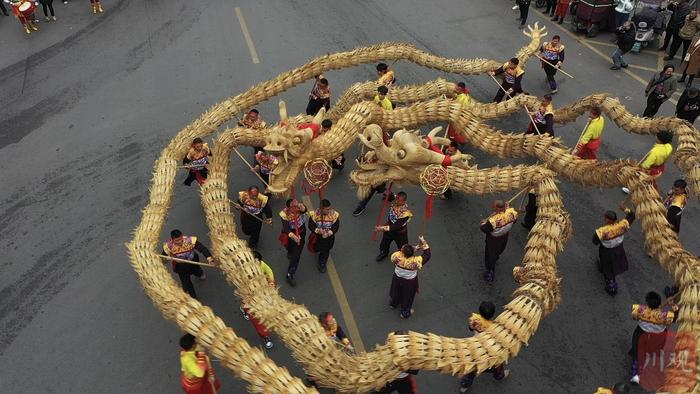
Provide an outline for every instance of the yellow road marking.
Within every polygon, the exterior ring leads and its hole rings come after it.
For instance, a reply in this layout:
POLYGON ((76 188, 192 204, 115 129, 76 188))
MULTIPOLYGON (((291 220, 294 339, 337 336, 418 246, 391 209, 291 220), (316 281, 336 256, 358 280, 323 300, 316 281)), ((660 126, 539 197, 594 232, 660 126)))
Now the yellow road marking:
MULTIPOLYGON (((355 348, 359 352, 366 352, 366 350, 358 327, 345 293, 341 280, 335 267, 335 263, 331 255, 329 258, 327 264, 327 272, 344 320, 350 337, 355 348)), ((303 203, 307 206, 310 211, 314 209, 311 201, 309 197, 305 195, 302 198, 303 203)))
MULTIPOLYGON (((609 63, 613 64, 611 57, 605 54, 587 42, 565 28, 557 24, 552 25, 557 28, 562 31, 562 32, 604 59, 609 63)), ((637 74, 625 68, 622 68, 621 71, 640 83, 645 86, 647 85, 647 80, 646 80, 637 74)), ((547 19, 543 13, 537 10, 533 11, 545 20, 547 19)), ((673 104, 677 104, 677 100, 672 99, 667 100, 673 104)))
POLYGON ((249 31, 246 23, 242 13, 239 7, 235 7, 235 12, 237 16, 240 25, 251 56, 252 60, 254 64, 258 64, 260 61, 249 31))

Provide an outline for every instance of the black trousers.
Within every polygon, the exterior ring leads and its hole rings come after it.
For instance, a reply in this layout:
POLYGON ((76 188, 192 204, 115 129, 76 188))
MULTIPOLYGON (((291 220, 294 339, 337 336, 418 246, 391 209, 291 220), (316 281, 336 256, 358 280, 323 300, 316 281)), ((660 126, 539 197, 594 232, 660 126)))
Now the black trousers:
POLYGON ((53 4, 53 0, 44 0, 41 2, 42 6, 44 15, 47 17, 49 16, 47 10, 50 11, 51 16, 55 16, 53 7, 52 2, 53 4))
POLYGON ((382 184, 376 187, 372 187, 368 196, 359 202, 357 208, 355 209, 364 209, 375 193, 383 193, 387 190, 385 184, 382 184))
POLYGON ((682 44, 682 48, 683 46, 681 60, 685 57, 688 48, 690 45, 691 41, 689 38, 688 40, 680 38, 680 36, 676 36, 671 43, 670 49, 668 55, 673 58, 682 44))
POLYGON ((319 234, 316 243, 316 249, 318 252, 318 265, 322 267, 326 266, 332 248, 334 244, 335 235, 333 235, 324 239, 319 234))
POLYGON ((287 273, 293 275, 294 275, 299 265, 300 260, 302 252, 304 248, 305 242, 305 232, 300 232, 299 235, 301 239, 301 243, 299 245, 290 238, 287 244, 287 251, 289 263, 287 273))
MULTIPOLYGON (((245 235, 249 236, 248 244, 251 248, 255 249, 258 245, 260 233, 262 226, 262 222, 256 219, 247 213, 241 213, 241 227, 242 231, 245 235)), ((255 215, 262 220, 262 215, 255 215)))
POLYGON ((519 5, 520 16, 521 24, 525 24, 527 20, 529 11, 530 4, 529 3, 524 5, 519 5))
POLYGON ((687 112, 689 113, 683 112, 679 112, 677 115, 678 118, 685 120, 693 124, 700 114, 699 114, 692 112, 687 112))
POLYGON ((526 213, 524 218, 523 223, 526 228, 531 229, 534 227, 536 220, 537 207, 536 202, 536 198, 535 194, 528 193, 528 202, 525 208, 526 213))
MULTIPOLYGON (((514 88, 512 84, 503 81, 501 85, 503 89, 499 89, 493 101, 494 102, 501 102, 505 96, 505 91, 506 91, 511 88, 514 88)), ((522 90, 518 90, 514 89, 509 98, 514 97, 518 94, 522 92, 522 90)))
POLYGON ((554 16, 554 14, 556 7, 557 1, 555 0, 546 0, 546 8, 544 12, 546 14, 550 13, 550 16, 554 16))
POLYGON ((306 115, 316 115, 320 109, 324 107, 328 110, 330 106, 330 99, 311 99, 310 97, 306 110, 306 115))
POLYGON ((556 81, 555 76, 558 70, 558 69, 547 64, 545 64, 544 67, 545 74, 551 90, 553 90, 557 89, 557 85, 556 81))
POLYGON ((662 47, 665 50, 668 46, 672 39, 675 40, 680 40, 680 38, 678 35, 679 30, 671 29, 667 29, 664 37, 664 41, 662 47))
POLYGON ((659 98, 659 95, 653 92, 648 95, 647 101, 647 106, 644 111, 643 117, 653 118, 657 113, 660 107, 666 99, 663 97, 659 98))
MULTIPOLYGON (((194 180, 195 181, 197 179, 196 172, 191 170, 188 173, 188 177, 185 179, 184 184, 188 186, 190 186, 194 180)), ((206 168, 202 168, 204 169, 198 170, 201 175, 206 179, 208 174, 208 170, 206 168)))
POLYGON ((389 231, 383 232, 382 239, 380 243, 380 252, 388 253, 392 242, 394 242, 399 250, 402 246, 408 243, 407 229, 405 226, 402 230, 398 231, 389 231))
MULTIPOLYGON (((184 263, 177 263, 174 270, 178 275, 180 279, 183 289, 192 297, 197 299, 196 294, 193 284, 191 280, 191 274, 197 277, 201 277, 204 273, 201 267, 197 265, 184 263)), ((195 254, 193 261, 199 261, 199 256, 195 254)))
POLYGON ((486 235, 485 250, 485 266, 486 270, 491 271, 495 270, 496 263, 503 251, 504 251, 508 241, 508 236, 507 234, 500 237, 494 237, 490 235, 486 235))
POLYGON ((0 10, 4 15, 8 15, 8 12, 4 5, 4 2, 0 1, 0 10))

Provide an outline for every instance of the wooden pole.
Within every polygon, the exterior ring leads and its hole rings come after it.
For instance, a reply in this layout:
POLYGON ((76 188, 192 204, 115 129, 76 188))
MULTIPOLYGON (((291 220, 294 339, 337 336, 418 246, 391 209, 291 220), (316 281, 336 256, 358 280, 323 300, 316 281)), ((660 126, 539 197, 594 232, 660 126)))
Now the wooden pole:
POLYGON ((162 255, 158 254, 157 256, 165 260, 170 260, 178 262, 196 265, 208 267, 216 268, 216 266, 211 264, 204 263, 183 259, 177 258, 172 256, 162 255))
POLYGON ((586 125, 580 135, 575 146, 572 149, 572 155, 574 151, 579 144, 582 138, 590 124, 591 120, 590 117, 586 125))
POLYGON ((528 190, 530 187, 529 185, 521 190, 510 199, 508 200, 506 204, 508 205, 511 203, 519 196, 524 192, 528 190))
MULTIPOLYGON (((266 221, 255 215, 250 214, 246 212, 247 215, 250 216, 254 217, 257 220, 271 227, 273 227, 274 226, 270 223, 266 221)), ((229 199, 228 201, 238 209, 242 211, 246 211, 245 210, 241 205, 234 201, 229 199)))
MULTIPOLYGON (((534 120, 530 114, 530 110, 528 108, 524 103, 523 106, 525 108, 526 112, 532 123, 538 135, 542 135, 542 134, 539 130, 534 120)), ((488 74, 494 81, 505 94, 511 99, 513 99, 513 97, 507 92, 493 75, 489 74, 488 74)))
POLYGON ((234 151, 239 157, 249 168, 263 183, 268 189, 270 186, 253 167, 237 149, 234 145, 233 149, 234 151))
POLYGON ((574 76, 573 76, 562 69, 556 66, 547 60, 543 58, 536 54, 534 54, 534 56, 553 67, 559 71, 560 71, 565 75, 572 79, 575 79, 574 76))

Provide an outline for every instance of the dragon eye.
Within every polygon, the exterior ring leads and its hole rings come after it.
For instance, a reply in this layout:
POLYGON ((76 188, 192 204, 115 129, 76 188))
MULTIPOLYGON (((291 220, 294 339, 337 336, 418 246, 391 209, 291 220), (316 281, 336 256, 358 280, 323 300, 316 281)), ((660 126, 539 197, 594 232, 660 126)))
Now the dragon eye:
POLYGON ((400 160, 401 159, 405 158, 406 154, 406 151, 402 149, 401 149, 397 151, 397 156, 400 160))

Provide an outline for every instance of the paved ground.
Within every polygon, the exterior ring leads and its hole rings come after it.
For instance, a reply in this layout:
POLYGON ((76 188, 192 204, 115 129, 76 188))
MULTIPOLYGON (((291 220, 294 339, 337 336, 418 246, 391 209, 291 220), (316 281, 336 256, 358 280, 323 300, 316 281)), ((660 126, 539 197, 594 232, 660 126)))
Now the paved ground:
MULTIPOLYGON (((40 32, 27 38, 13 19, 0 17, 0 35, 4 40, 0 62, 0 150, 3 160, 0 182, 0 223, 5 251, 0 270, 0 380, 15 393, 178 393, 178 328, 164 320, 144 295, 127 261, 124 247, 144 205, 154 159, 174 133, 214 103, 319 55, 383 41, 407 41, 440 56, 507 59, 527 41, 518 30, 510 1, 378 1, 326 2, 309 0, 256 2, 121 1, 105 1, 106 14, 93 16, 86 2, 56 3, 58 23, 39 23, 40 32), (254 64, 234 11, 238 6, 245 17, 260 63, 254 64)), ((343 214, 341 230, 333 255, 351 313, 342 313, 330 279, 315 270, 312 256, 304 255, 295 290, 281 281, 286 261, 273 233, 264 233, 261 250, 280 278, 281 292, 315 312, 334 311, 346 328, 354 316, 364 349, 383 342, 388 331, 406 329, 463 337, 467 315, 485 298, 503 306, 515 286, 508 272, 521 258, 527 234, 517 227, 499 267, 496 283, 488 288, 481 280, 483 238, 476 229, 492 198, 458 197, 452 202, 439 201, 426 235, 434 247, 434 259, 422 274, 415 316, 405 322, 385 306, 392 267, 374 262, 377 246, 368 235, 379 210, 379 200, 373 202, 363 216, 353 219, 354 195, 345 179, 336 179, 326 192, 343 214)), ((626 243, 632 267, 620 280, 621 292, 615 299, 602 292, 602 280, 592 264, 597 251, 589 241, 603 211, 614 207, 624 198, 619 191, 586 189, 561 181, 562 193, 574 224, 574 236, 559 259, 564 297, 560 308, 545 319, 529 346, 510 362, 511 377, 499 385, 486 375, 477 381, 473 391, 514 393, 569 392, 584 393, 626 378, 628 363, 625 353, 634 324, 629 318, 629 305, 669 282, 667 275, 645 255, 639 225, 635 225, 626 243)), ((592 92, 614 92, 635 113, 643 111, 642 84, 652 73, 639 67, 615 73, 608 70, 609 36, 602 35, 594 42, 570 36, 567 31, 546 21, 551 34, 561 34, 567 47, 566 67, 577 79, 563 79, 555 104, 564 105, 592 92)), ((196 283, 200 297, 242 336, 257 342, 253 328, 237 314, 238 302, 222 278, 213 272, 205 283, 196 283)), ((196 189, 178 186, 167 226, 203 236, 207 234, 196 189)), ((608 126, 601 158, 642 157, 654 139, 627 134, 608 126)), ((328 74, 336 97, 353 82, 375 78, 372 64, 328 74)), ((417 378, 423 392, 446 393, 457 390, 456 377, 423 372, 417 378)), ((399 61, 395 66, 401 83, 415 83, 450 76, 399 61)), ((691 252, 700 254, 700 244, 693 227, 699 221, 696 199, 684 213, 682 241, 691 252)), ((489 101, 497 88, 487 77, 464 78, 478 100, 489 101)), ((530 61, 524 86, 533 94, 545 93, 544 76, 536 63, 530 61)), ((282 94, 292 113, 303 111, 309 84, 282 94)), ((303 373, 280 342, 268 355, 301 377, 303 373)), ((254 179, 234 160, 231 191, 248 186, 254 179)), ((654 70, 659 62, 655 51, 629 56, 631 63, 654 70)), ((245 385, 219 367, 225 392, 244 392, 245 385)), ((506 130, 522 131, 528 122, 523 114, 495 124, 506 130)), ((567 143, 574 144, 583 123, 557 129, 567 143)), ((417 212, 422 208, 421 191, 409 188, 410 201, 417 212)), ((276 120, 275 101, 259 106, 265 118, 276 120)), ((476 152, 481 167, 504 164, 476 152)), ((666 189, 678 173, 672 168, 660 183, 666 189)), ((660 112, 672 115, 672 105, 666 103, 660 112)), ((545 21, 534 10, 530 22, 545 21)))

